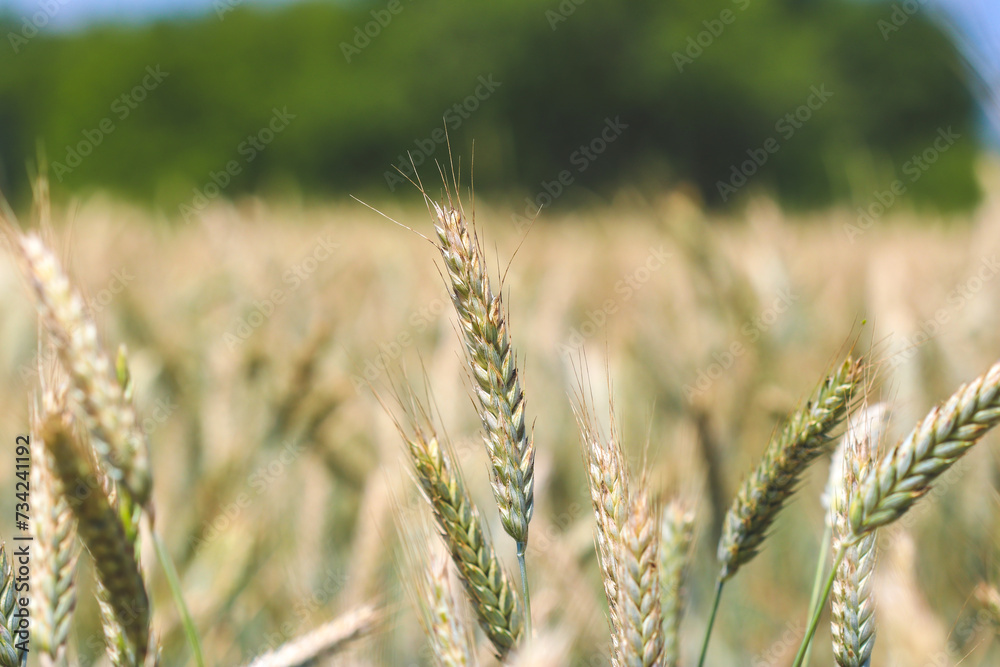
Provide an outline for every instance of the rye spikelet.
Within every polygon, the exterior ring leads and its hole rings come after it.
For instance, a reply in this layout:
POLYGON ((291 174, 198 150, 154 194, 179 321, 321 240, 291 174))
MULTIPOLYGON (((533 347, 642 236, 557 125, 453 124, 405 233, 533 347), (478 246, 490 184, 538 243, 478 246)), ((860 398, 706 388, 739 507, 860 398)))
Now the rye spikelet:
POLYGON ((858 483, 872 465, 872 443, 863 420, 852 425, 845 436, 842 448, 841 480, 834 486, 831 506, 832 544, 835 555, 843 546, 845 553, 835 575, 831 598, 832 619, 831 628, 835 661, 839 667, 866 667, 869 663, 875 639, 874 598, 872 593, 874 568, 876 559, 876 531, 871 532, 852 545, 846 542, 851 535, 847 512, 850 499, 857 491, 858 483))
POLYGON ((429 643, 434 663, 439 667, 466 667, 476 664, 473 635, 466 621, 466 615, 462 600, 456 594, 449 568, 449 559, 440 540, 432 532, 422 505, 417 508, 419 517, 394 502, 394 512, 402 557, 397 559, 400 575, 429 643))
POLYGON ((81 297, 71 284, 56 257, 36 235, 16 235, 22 267, 35 294, 42 320, 53 339, 60 362, 70 377, 71 385, 70 400, 81 408, 93 440, 93 445, 115 483, 123 484, 140 505, 146 505, 150 499, 151 481, 146 439, 138 426, 134 408, 124 398, 122 389, 115 379, 114 370, 99 343, 96 327, 81 297))
POLYGON ((500 657, 504 657, 520 638, 523 626, 521 603, 489 541, 479 512, 466 491, 462 477, 450 454, 440 445, 435 435, 417 427, 413 436, 406 438, 417 481, 435 516, 436 521, 474 609, 481 627, 489 638, 500 657))
POLYGON ((8 557, 4 543, 0 542, 0 667, 20 667, 21 651, 17 649, 17 644, 20 640, 17 636, 15 613, 17 609, 17 601, 15 589, 15 577, 11 562, 8 557))
POLYGON ((660 573, 662 604, 664 651, 664 666, 669 667, 677 667, 680 655, 680 647, 679 634, 684 604, 684 585, 687 569, 690 562, 694 534, 694 515, 681 501, 673 501, 665 509, 661 520, 660 573))
POLYGON ((908 511, 929 489, 932 482, 978 442, 981 437, 1000 420, 1000 361, 985 373, 957 390, 947 401, 933 409, 912 431, 865 474, 850 501, 850 542, 856 542, 875 529, 895 521, 908 511))
POLYGON ((482 250, 474 229, 466 220, 460 210, 452 206, 433 204, 437 220, 435 227, 449 280, 452 300, 458 315, 476 391, 476 395, 484 430, 484 438, 490 461, 492 485, 504 529, 518 543, 520 552, 527 542, 529 523, 533 512, 534 450, 531 437, 526 428, 525 401, 519 381, 514 353, 510 343, 501 296, 493 294, 482 250))
POLYGON ((613 648, 616 652, 622 625, 618 608, 619 600, 619 569, 617 560, 622 528, 627 520, 631 503, 630 496, 629 470, 621 447, 621 439, 612 424, 611 437, 606 439, 601 435, 587 406, 581 401, 573 407, 581 433, 589 489, 596 521, 595 537, 598 559, 609 608, 609 616, 613 648))
POLYGON ((66 647, 76 601, 75 579, 77 555, 75 520, 54 471, 55 464, 42 439, 40 422, 57 413, 47 412, 53 405, 50 397, 44 416, 33 415, 33 435, 31 443, 32 521, 34 567, 31 574, 32 644, 44 667, 66 665, 66 647))
POLYGON ((985 582, 980 582, 977 586, 973 593, 976 602, 982 611, 985 611, 994 626, 1000 629, 1000 591, 994 586, 985 582))
POLYGON ((662 667, 664 646, 662 626, 659 562, 660 536, 659 531, 659 520, 646 492, 641 490, 631 504, 629 516, 623 527, 618 551, 619 581, 619 612, 622 625, 617 654, 619 664, 625 667, 662 667))
POLYGON ((419 584, 422 593, 424 626, 430 640, 435 662, 438 667, 468 667, 475 664, 471 635, 463 622, 461 607, 453 591, 446 557, 434 556, 429 562, 419 584))
POLYGON ((75 433, 68 413, 47 416, 40 425, 40 435, 54 463, 54 470, 63 488, 69 506, 77 520, 77 532, 92 557, 99 584, 99 599, 110 621, 120 628, 120 638, 109 641, 109 655, 116 665, 142 665, 149 645, 149 603, 144 583, 137 563, 134 544, 135 536, 133 518, 138 515, 127 508, 121 514, 114 492, 106 489, 107 481, 75 433))
POLYGON ((856 396, 863 376, 863 364, 848 357, 834 373, 827 377, 811 399, 793 414, 778 436, 771 441, 760 464, 743 483, 726 517, 718 549, 718 558, 721 564, 720 581, 726 581, 755 556, 777 514, 794 492, 799 478, 811 462, 832 448, 831 433, 844 419, 856 396))

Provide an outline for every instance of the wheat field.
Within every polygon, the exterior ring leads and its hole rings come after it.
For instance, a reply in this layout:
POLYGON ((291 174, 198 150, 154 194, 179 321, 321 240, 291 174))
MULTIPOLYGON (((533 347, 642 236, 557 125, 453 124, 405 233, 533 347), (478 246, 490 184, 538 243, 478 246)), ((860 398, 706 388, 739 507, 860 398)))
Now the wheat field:
MULTIPOLYGON (((313 631, 335 637, 336 649, 315 665, 450 665, 413 599, 433 597, 455 613, 456 652, 492 665, 499 636, 519 637, 518 608, 509 608, 505 632, 482 634, 463 588, 448 570, 410 455, 437 456, 408 427, 406 397, 412 389, 463 480, 516 603, 523 603, 516 534, 525 537, 533 649, 513 656, 511 664, 608 666, 629 632, 612 640, 608 618, 628 624, 630 600, 609 605, 606 539, 632 545, 638 572, 649 558, 648 526, 662 517, 687 554, 654 588, 684 609, 675 643, 643 634, 662 664, 697 665, 720 569, 716 545, 734 530, 751 530, 756 557, 733 557, 706 665, 791 665, 804 634, 826 517, 820 498, 827 481, 829 450, 817 445, 814 463, 772 488, 782 512, 731 530, 724 515, 786 419, 850 353, 866 360, 831 433, 839 437, 848 408, 884 403, 892 418, 872 449, 884 455, 940 402, 1000 360, 1000 200, 989 199, 970 216, 941 220, 899 208, 866 226, 848 209, 796 217, 765 198, 752 201, 740 216, 708 214, 679 192, 652 201, 627 190, 605 205, 574 213, 544 213, 530 226, 499 204, 476 201, 475 219, 484 271, 503 307, 497 314, 508 336, 525 407, 521 429, 499 429, 492 459, 481 437, 484 380, 465 363, 477 343, 457 316, 449 290, 455 275, 436 246, 435 216, 414 192, 374 204, 399 226, 356 202, 309 204, 253 199, 213 204, 191 223, 99 195, 56 208, 41 235, 78 287, 104 350, 127 346, 129 372, 123 386, 148 445, 153 498, 147 506, 127 463, 110 501, 116 507, 134 494, 136 517, 155 506, 155 525, 171 556, 208 665, 245 664, 313 631), (621 537, 596 525, 588 477, 602 438, 620 433, 620 464, 635 491, 621 537), (513 451, 525 469, 508 479, 495 459, 513 451)), ((892 523, 885 522, 885 496, 835 533, 846 544, 877 525, 877 564, 864 582, 874 599, 874 665, 995 665, 1000 593, 997 438, 987 433, 981 446, 955 453, 943 435, 928 446, 947 462, 925 499, 892 523)), ((42 334, 30 287, 11 248, 0 263, 0 436, 5 444, 28 432, 41 389, 54 383, 46 369, 60 365, 59 343, 42 334)), ((165 666, 194 663, 146 522, 131 534, 148 590, 153 637, 165 666)), ((102 576, 89 543, 76 562, 76 609, 66 642, 70 664, 108 664, 94 581, 102 576)), ((0 512, 14 516, 14 453, 0 468, 0 512)), ((832 664, 829 611, 819 624, 810 664, 832 664)), ((314 664, 290 654, 257 664, 314 664)), ((19 225, 37 230, 35 213, 24 211, 19 225)), ((834 591, 835 615, 843 623, 843 603, 834 591)))

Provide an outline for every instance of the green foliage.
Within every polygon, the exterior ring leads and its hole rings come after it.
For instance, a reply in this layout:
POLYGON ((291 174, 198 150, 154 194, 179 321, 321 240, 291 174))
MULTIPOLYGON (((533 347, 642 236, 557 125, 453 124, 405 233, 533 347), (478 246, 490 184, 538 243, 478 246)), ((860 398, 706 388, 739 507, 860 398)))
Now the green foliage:
POLYGON ((238 7, 193 19, 135 27, 102 27, 78 33, 40 34, 14 47, 10 36, 20 34, 19 16, 0 24, 5 43, 0 78, 0 186, 11 197, 28 193, 27 164, 43 144, 57 193, 102 187, 173 209, 212 191, 212 173, 227 196, 294 185, 306 191, 385 195, 396 163, 410 150, 421 161, 419 145, 434 147, 424 164, 447 155, 434 133, 447 124, 457 153, 466 153, 476 141, 476 182, 482 192, 504 188, 519 213, 565 170, 572 182, 559 204, 587 201, 626 183, 649 189, 691 181, 710 203, 732 203, 759 189, 776 193, 790 205, 812 206, 851 196, 863 203, 870 194, 852 178, 860 164, 889 164, 888 180, 872 179, 871 192, 900 176, 906 161, 932 144, 939 128, 953 127, 963 139, 909 189, 908 202, 950 208, 970 205, 977 196, 972 170, 974 151, 970 93, 960 77, 959 58, 942 32, 918 14, 884 38, 878 24, 892 13, 886 5, 825 0, 689 0, 666 3, 640 0, 631 3, 510 0, 491 3, 395 0, 354 5, 304 4, 269 10, 238 7), (719 184, 772 137, 779 146, 736 193, 721 197, 719 184), (821 86, 834 93, 790 136, 776 125, 821 86), (574 152, 598 137, 607 119, 620 118, 628 127, 592 161, 574 152), (294 117, 262 151, 245 142, 285 108, 294 117), (137 104, 121 99, 158 66, 168 75, 137 104), (469 113, 453 110, 490 77, 500 85, 469 113), (72 147, 88 142, 86 133, 102 139, 76 168, 69 167, 72 147))

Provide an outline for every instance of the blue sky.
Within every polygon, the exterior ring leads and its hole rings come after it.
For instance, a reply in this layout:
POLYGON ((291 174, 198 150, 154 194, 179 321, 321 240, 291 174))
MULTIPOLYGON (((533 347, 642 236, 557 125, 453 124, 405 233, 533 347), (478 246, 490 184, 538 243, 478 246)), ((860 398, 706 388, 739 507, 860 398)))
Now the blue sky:
MULTIPOLYGON (((295 0, 0 0, 0 11, 8 10, 16 16, 33 13, 43 6, 59 6, 52 23, 59 28, 74 27, 94 21, 115 20, 139 21, 154 17, 169 17, 214 12, 216 3, 249 4, 288 4, 295 0)), ((995 41, 1000 35, 1000 4, 995 0, 883 0, 888 9, 894 3, 941 7, 953 14, 972 30, 979 32, 991 32, 995 41)))
POLYGON ((40 10, 43 6, 58 7, 57 11, 52 12, 52 26, 62 29, 75 27, 89 23, 111 20, 133 22, 160 17, 173 17, 203 13, 215 13, 215 3, 225 3, 234 5, 249 4, 290 4, 291 0, 0 0, 0 12, 9 12, 16 16, 29 15, 40 10))

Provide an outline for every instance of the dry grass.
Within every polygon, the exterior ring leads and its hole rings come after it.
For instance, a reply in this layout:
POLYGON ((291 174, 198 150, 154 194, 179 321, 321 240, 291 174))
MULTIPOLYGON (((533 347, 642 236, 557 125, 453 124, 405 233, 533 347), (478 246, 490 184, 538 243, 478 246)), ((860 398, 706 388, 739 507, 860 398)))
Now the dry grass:
MULTIPOLYGON (((383 368, 423 365, 464 482, 464 495, 481 510, 476 524, 484 536, 507 537, 491 488, 490 458, 475 437, 484 421, 469 404, 478 387, 467 372, 447 289, 434 269, 435 251, 359 208, 285 206, 252 200, 209 208, 199 225, 166 226, 118 203, 94 198, 75 210, 70 228, 57 209, 54 248, 94 323, 101 350, 126 341, 131 351, 136 421, 149 439, 157 525, 173 555, 210 664, 241 664, 323 627, 342 613, 375 600, 395 622, 367 626, 326 662, 338 664, 430 664, 417 614, 396 608, 402 585, 391 560, 392 489, 382 471, 405 462, 395 430, 366 386, 386 378, 383 368)), ((808 220, 790 220, 767 202, 755 202, 740 220, 709 220, 681 197, 641 203, 625 192, 614 208, 543 220, 533 228, 504 274, 522 236, 503 207, 481 208, 476 218, 496 276, 503 274, 504 314, 518 342, 518 383, 524 383, 534 422, 530 564, 537 641, 572 637, 565 664, 606 665, 612 653, 605 596, 617 601, 618 589, 605 591, 600 536, 595 547, 590 467, 580 462, 578 430, 567 393, 578 391, 573 365, 581 355, 615 379, 621 468, 643 466, 654 511, 678 493, 699 503, 696 535, 713 534, 699 430, 710 433, 720 455, 713 472, 727 502, 771 435, 809 392, 864 317, 879 343, 881 378, 895 415, 886 441, 895 443, 939 400, 994 362, 1000 350, 1000 282, 990 275, 970 281, 1000 245, 1000 215, 988 206, 972 221, 885 219, 851 245, 842 229, 853 218, 836 211, 808 220)), ((969 624, 968 600, 988 570, 997 512, 989 502, 996 464, 991 435, 976 449, 944 430, 931 449, 951 461, 957 450, 937 447, 951 441, 967 452, 901 520, 879 530, 880 540, 913 536, 920 575, 882 591, 921 601, 919 632, 903 622, 880 624, 872 664, 923 665, 933 654, 899 657, 917 631, 952 663, 993 665, 998 655, 981 625, 969 624)), ((708 664, 736 664, 770 654, 791 658, 781 639, 805 613, 824 514, 818 501, 825 470, 802 474, 796 502, 781 510, 764 550, 728 584, 708 664)), ((36 389, 36 316, 10 261, 0 267, 0 365, 12 381, 0 388, 5 442, 28 430, 28 406, 36 389)), ((691 548, 686 612, 679 634, 680 665, 694 664, 718 571, 707 539, 691 548)), ((161 572, 143 540, 152 627, 163 648, 162 664, 186 664, 190 657, 161 572)), ((67 647, 70 663, 104 659, 89 556, 80 558, 77 613, 67 647)), ((497 539, 493 548, 497 571, 510 571, 516 555, 513 540, 497 539)), ((614 476, 598 476, 611 504, 634 499, 614 476)), ((426 223, 426 212, 417 206, 387 212, 415 227, 426 223)), ((822 664, 829 637, 822 623, 814 664, 822 664)), ((511 600, 518 599, 516 579, 506 577, 511 600)), ((12 488, 10 473, 0 473, 0 488, 12 488)), ((596 387, 599 407, 611 400, 596 387)), ((872 592, 880 598, 879 565, 872 592)), ((63 363, 44 349, 47 363, 63 363)), ((477 630, 479 651, 489 644, 477 630)))

